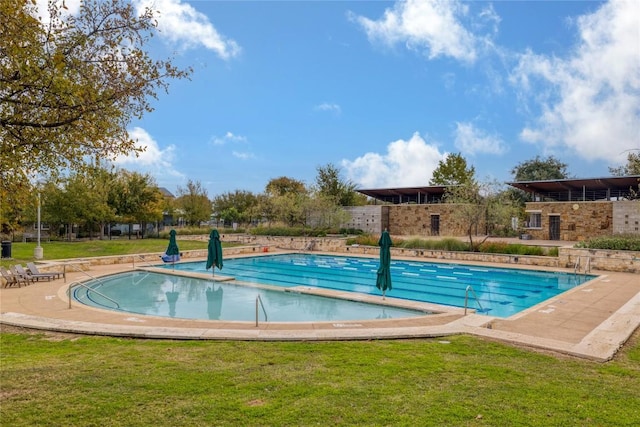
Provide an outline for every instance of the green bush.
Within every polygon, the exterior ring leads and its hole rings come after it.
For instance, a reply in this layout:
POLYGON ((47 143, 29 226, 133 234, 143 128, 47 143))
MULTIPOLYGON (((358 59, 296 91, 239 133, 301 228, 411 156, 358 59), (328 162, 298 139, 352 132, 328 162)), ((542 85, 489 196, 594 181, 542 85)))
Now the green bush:
MULTIPOLYGON (((159 238, 169 239, 171 229, 175 229, 178 236, 183 235, 209 235, 211 231, 217 227, 165 227, 164 230, 159 233, 159 238)), ((231 228, 218 228, 219 234, 245 233, 245 229, 239 228, 235 229, 231 228)))
POLYGON ((480 252, 487 253, 518 255, 530 255, 543 256, 547 254, 544 248, 538 246, 518 244, 510 244, 503 242, 484 242, 480 247, 480 252))
POLYGON ((578 243, 575 247, 594 249, 617 250, 640 251, 640 235, 622 234, 617 234, 619 235, 597 237, 589 239, 584 242, 578 243))
POLYGON ((260 236, 284 236, 299 237, 303 236, 316 237, 323 237, 329 234, 337 234, 337 229, 335 233, 331 233, 331 230, 323 228, 314 228, 316 229, 300 227, 264 227, 260 226, 250 229, 249 234, 260 236))
MULTIPOLYGON (((424 239, 416 238, 405 240, 394 238, 393 243, 394 247, 409 249, 437 250, 446 251, 469 251, 469 244, 459 239, 454 238, 432 239, 424 239)), ((545 248, 531 245, 515 244, 509 244, 505 242, 484 242, 480 247, 480 252, 487 253, 522 255, 551 256, 558 257, 558 247, 545 248)), ((367 234, 363 234, 346 240, 348 245, 378 246, 379 236, 367 234)))

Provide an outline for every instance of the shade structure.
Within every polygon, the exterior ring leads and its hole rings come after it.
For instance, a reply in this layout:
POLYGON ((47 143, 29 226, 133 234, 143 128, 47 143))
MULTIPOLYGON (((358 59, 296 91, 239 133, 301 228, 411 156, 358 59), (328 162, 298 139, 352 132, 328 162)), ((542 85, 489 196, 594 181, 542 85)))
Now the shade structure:
POLYGON ((206 269, 212 268, 212 275, 214 272, 216 267, 221 270, 223 266, 223 258, 222 247, 219 234, 217 229, 211 230, 208 246, 208 252, 206 265, 206 269))
POLYGON ((180 252, 176 240, 176 232, 173 228, 170 232, 169 244, 165 252, 162 256, 162 260, 165 262, 175 262, 180 260, 180 252))
POLYGON ((391 271, 390 270, 391 256, 390 249, 392 245, 392 241, 387 230, 384 230, 379 240, 378 244, 380 247, 380 264, 377 273, 376 287, 381 290, 384 298, 386 291, 392 289, 391 271))

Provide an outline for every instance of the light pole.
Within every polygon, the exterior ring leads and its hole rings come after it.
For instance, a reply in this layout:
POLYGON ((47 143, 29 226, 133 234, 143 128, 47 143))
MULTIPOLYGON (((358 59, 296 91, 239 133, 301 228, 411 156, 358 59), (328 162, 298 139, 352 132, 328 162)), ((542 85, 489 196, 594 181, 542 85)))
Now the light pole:
POLYGON ((41 246, 41 195, 40 188, 38 188, 38 194, 37 217, 37 245, 34 250, 34 258, 39 260, 43 258, 43 249, 41 246))

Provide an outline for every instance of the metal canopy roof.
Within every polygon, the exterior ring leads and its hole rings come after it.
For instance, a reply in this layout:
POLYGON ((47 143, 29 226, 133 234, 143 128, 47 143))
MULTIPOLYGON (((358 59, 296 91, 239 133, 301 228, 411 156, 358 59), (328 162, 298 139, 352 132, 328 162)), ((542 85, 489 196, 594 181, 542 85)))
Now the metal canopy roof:
POLYGON ((622 200, 630 198, 632 188, 637 189, 640 182, 640 175, 633 176, 579 179, 568 179, 537 181, 527 181, 511 182, 507 184, 529 193, 532 193, 537 201, 585 201, 608 200, 622 200))
MULTIPOLYGON (((624 199, 629 197, 631 187, 637 190, 640 180, 640 174, 631 176, 595 178, 508 182, 507 184, 526 192, 538 195, 547 200, 564 201, 578 201, 624 199)), ((358 192, 367 196, 383 202, 398 204, 405 203, 415 203, 420 204, 441 202, 448 186, 425 186, 421 187, 387 188, 379 189, 359 189, 358 192)))
POLYGON ((447 186, 427 186, 425 187, 411 187, 397 188, 375 189, 360 189, 355 191, 378 200, 385 202, 397 204, 404 203, 416 203, 418 204, 440 202, 446 190, 447 186))
POLYGON ((623 191, 628 191, 630 187, 638 186, 640 175, 634 176, 615 177, 599 178, 575 179, 546 180, 542 181, 528 181, 508 182, 507 184, 530 193, 540 193, 574 191, 596 191, 600 190, 623 191))

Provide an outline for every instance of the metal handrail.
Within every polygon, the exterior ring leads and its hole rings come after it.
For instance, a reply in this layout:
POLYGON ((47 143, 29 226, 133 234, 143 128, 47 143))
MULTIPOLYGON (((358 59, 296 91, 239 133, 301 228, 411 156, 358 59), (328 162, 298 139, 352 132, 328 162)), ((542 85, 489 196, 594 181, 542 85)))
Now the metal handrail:
POLYGON ((89 291, 91 291, 112 302, 116 305, 116 308, 120 308, 120 306, 118 302, 111 298, 90 287, 83 283, 78 281, 77 281, 70 283, 68 290, 69 304, 68 308, 71 309, 72 305, 71 306, 72 294, 72 288, 75 286, 81 286, 85 288, 89 291))
POLYGON ((576 262, 574 266, 574 274, 577 274, 579 270, 581 259, 580 255, 579 257, 578 255, 576 262))
POLYGON ((268 320, 266 310, 263 303, 261 298, 259 294, 256 299, 256 304, 255 302, 256 308, 255 307, 256 315, 256 319, 255 324, 257 328, 258 326, 258 319, 259 311, 258 309, 260 304, 260 308, 261 306, 264 314, 265 320, 266 323, 268 320))
POLYGON ((77 269, 74 271, 82 273, 87 276, 91 279, 100 283, 100 284, 104 284, 100 279, 90 274, 84 270, 80 269, 77 269))
POLYGON ((148 267, 156 268, 158 266, 153 264, 152 264, 146 259, 140 255, 138 254, 136 254, 132 256, 132 267, 135 268, 135 261, 136 257, 143 261, 148 267))
POLYGON ((466 286, 465 295, 465 299, 464 310, 465 308, 464 315, 468 314, 467 313, 468 303, 468 295, 470 290, 472 294, 482 312, 484 310, 476 294, 471 285, 466 286))

